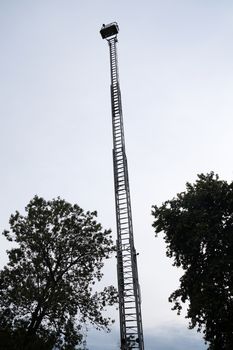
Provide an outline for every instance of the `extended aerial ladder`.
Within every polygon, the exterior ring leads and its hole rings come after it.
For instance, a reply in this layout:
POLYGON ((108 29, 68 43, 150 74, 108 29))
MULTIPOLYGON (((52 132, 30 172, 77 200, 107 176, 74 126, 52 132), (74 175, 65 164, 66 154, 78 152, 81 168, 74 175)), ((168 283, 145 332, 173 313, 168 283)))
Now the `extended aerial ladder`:
POLYGON ((121 342, 121 350, 128 350, 135 349, 144 350, 143 332, 142 325, 140 288, 138 279, 137 260, 137 254, 134 245, 131 205, 129 184, 127 160, 126 156, 122 110, 117 53, 116 45, 119 28, 116 22, 107 25, 103 25, 100 31, 102 38, 108 41, 110 52, 111 78, 111 92, 112 114, 113 146, 113 157, 114 173, 115 195, 116 216, 117 230, 117 268, 118 282, 119 304, 120 330, 121 342))

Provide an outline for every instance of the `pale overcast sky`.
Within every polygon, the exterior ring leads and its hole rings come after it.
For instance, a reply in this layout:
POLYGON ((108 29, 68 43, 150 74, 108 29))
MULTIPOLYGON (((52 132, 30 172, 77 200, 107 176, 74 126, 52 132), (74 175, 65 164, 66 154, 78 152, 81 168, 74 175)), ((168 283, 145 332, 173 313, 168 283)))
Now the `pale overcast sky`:
MULTIPOLYGON (((59 196, 88 210, 97 210, 103 226, 116 231, 113 187, 109 57, 107 43, 101 39, 99 31, 103 23, 118 21, 120 28, 118 49, 127 153, 128 159, 136 248, 139 253, 138 263, 142 297, 142 308, 146 350, 205 350, 205 344, 195 331, 187 331, 188 320, 172 311, 167 298, 176 287, 181 272, 172 266, 172 262, 165 255, 165 247, 162 238, 155 238, 152 227, 151 206, 171 198, 184 189, 187 181, 195 181, 197 173, 215 171, 224 179, 231 181, 232 177, 233 81, 233 2, 225 0, 146 0, 142 1, 82 0, 0 0, 0 36, 1 48, 0 65, 1 165, 0 230, 7 228, 10 214, 17 210, 21 211, 35 194, 51 199, 59 196)), ((119 330, 117 311, 110 311, 116 319, 116 326, 110 335, 93 333, 88 340, 90 350, 110 350, 119 349, 119 330)), ((115 259, 106 266, 104 283, 116 284, 115 259)), ((0 262, 1 268, 7 260, 5 251, 9 246, 2 236, 0 262)))

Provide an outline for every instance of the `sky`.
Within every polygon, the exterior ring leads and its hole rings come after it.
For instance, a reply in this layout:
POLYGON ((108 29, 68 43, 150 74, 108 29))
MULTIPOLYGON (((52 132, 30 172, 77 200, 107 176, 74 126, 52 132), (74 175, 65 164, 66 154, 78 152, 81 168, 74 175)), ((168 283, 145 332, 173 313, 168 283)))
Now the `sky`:
MULTIPOLYGON (((29 201, 36 194, 48 200, 59 196, 88 210, 97 210, 99 220, 105 228, 111 228, 116 235, 113 180, 109 56, 107 43, 101 39, 99 32, 102 25, 116 20, 120 26, 118 49, 121 87, 135 239, 142 298, 142 311, 146 350, 206 349, 204 342, 195 330, 187 330, 188 322, 184 312, 178 317, 168 302, 168 298, 178 285, 182 271, 172 266, 172 261, 166 257, 166 249, 162 236, 155 238, 152 226, 151 205, 159 205, 185 189, 185 183, 196 181, 197 174, 215 171, 223 180, 232 181, 232 168, 231 164, 233 141, 232 136, 233 120, 232 116, 233 104, 232 94, 233 84, 233 2, 228 0, 147 0, 141 1, 39 0, 0 0, 0 40, 1 44, 0 67, 0 115, 1 119, 0 158, 0 181, 1 185, 0 208, 0 231, 8 227, 9 215, 17 210, 22 212, 29 201)), ((118 314, 115 309, 108 312, 117 320, 111 334, 91 332, 87 339, 89 350, 113 350, 119 348, 119 331, 118 314)), ((106 265, 103 284, 116 284, 116 262, 114 258, 106 265)), ((4 237, 0 237, 0 268, 7 262, 6 249, 10 248, 4 237)))

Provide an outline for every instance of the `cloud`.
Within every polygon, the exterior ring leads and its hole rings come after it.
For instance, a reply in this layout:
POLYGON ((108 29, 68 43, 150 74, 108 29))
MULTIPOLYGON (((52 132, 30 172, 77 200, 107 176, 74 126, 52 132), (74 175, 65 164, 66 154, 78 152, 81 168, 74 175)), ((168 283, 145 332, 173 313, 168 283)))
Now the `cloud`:
MULTIPOLYGON (((205 345, 204 341, 201 335, 194 330, 188 330, 185 325, 169 325, 165 324, 153 329, 144 329, 144 336, 145 348, 148 350, 153 350, 157 349, 162 350, 203 350, 207 349, 207 345, 205 345)), ((118 350, 120 346, 119 343, 119 336, 116 328, 109 334, 102 332, 91 331, 87 338, 87 346, 89 350, 118 350)))
POLYGON ((156 349, 165 350, 202 350, 206 349, 206 345, 202 339, 200 334, 196 334, 195 331, 188 330, 185 326, 173 326, 171 327, 167 327, 156 329, 154 331, 149 331, 149 332, 145 330, 144 334, 145 342, 145 346, 147 350, 152 350, 156 349))

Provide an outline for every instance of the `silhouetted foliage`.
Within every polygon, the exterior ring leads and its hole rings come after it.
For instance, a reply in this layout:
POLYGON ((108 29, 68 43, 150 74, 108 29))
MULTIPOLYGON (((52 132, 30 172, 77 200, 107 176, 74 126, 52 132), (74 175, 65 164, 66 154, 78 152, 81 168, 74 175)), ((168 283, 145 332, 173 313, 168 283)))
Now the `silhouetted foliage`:
POLYGON ((159 232, 164 232, 167 246, 167 256, 174 259, 174 266, 183 267, 184 273, 180 280, 180 287, 170 295, 169 301, 174 303, 173 309, 180 313, 183 303, 187 302, 188 308, 186 317, 190 319, 190 328, 198 327, 199 332, 202 328, 204 332, 204 339, 209 342, 209 350, 228 350, 233 349, 233 183, 228 183, 219 179, 218 175, 211 173, 206 175, 198 175, 198 179, 194 184, 186 183, 186 192, 178 193, 176 198, 165 202, 161 207, 154 206, 152 213, 155 219, 153 225, 157 236, 159 232))
POLYGON ((106 287, 100 292, 92 292, 93 285, 102 278, 103 260, 109 258, 114 249, 110 230, 103 230, 100 224, 96 222, 96 212, 85 212, 77 205, 72 205, 59 198, 48 202, 36 196, 30 202, 25 209, 26 215, 21 215, 17 211, 10 219, 10 231, 2 232, 8 240, 16 243, 14 248, 8 251, 9 262, 0 273, 0 349, 22 350, 51 349, 56 345, 56 349, 69 350, 75 349, 75 345, 82 343, 82 326, 87 322, 99 329, 103 328, 108 329, 112 320, 101 315, 107 305, 112 305, 116 300, 116 292, 114 286, 106 287))

